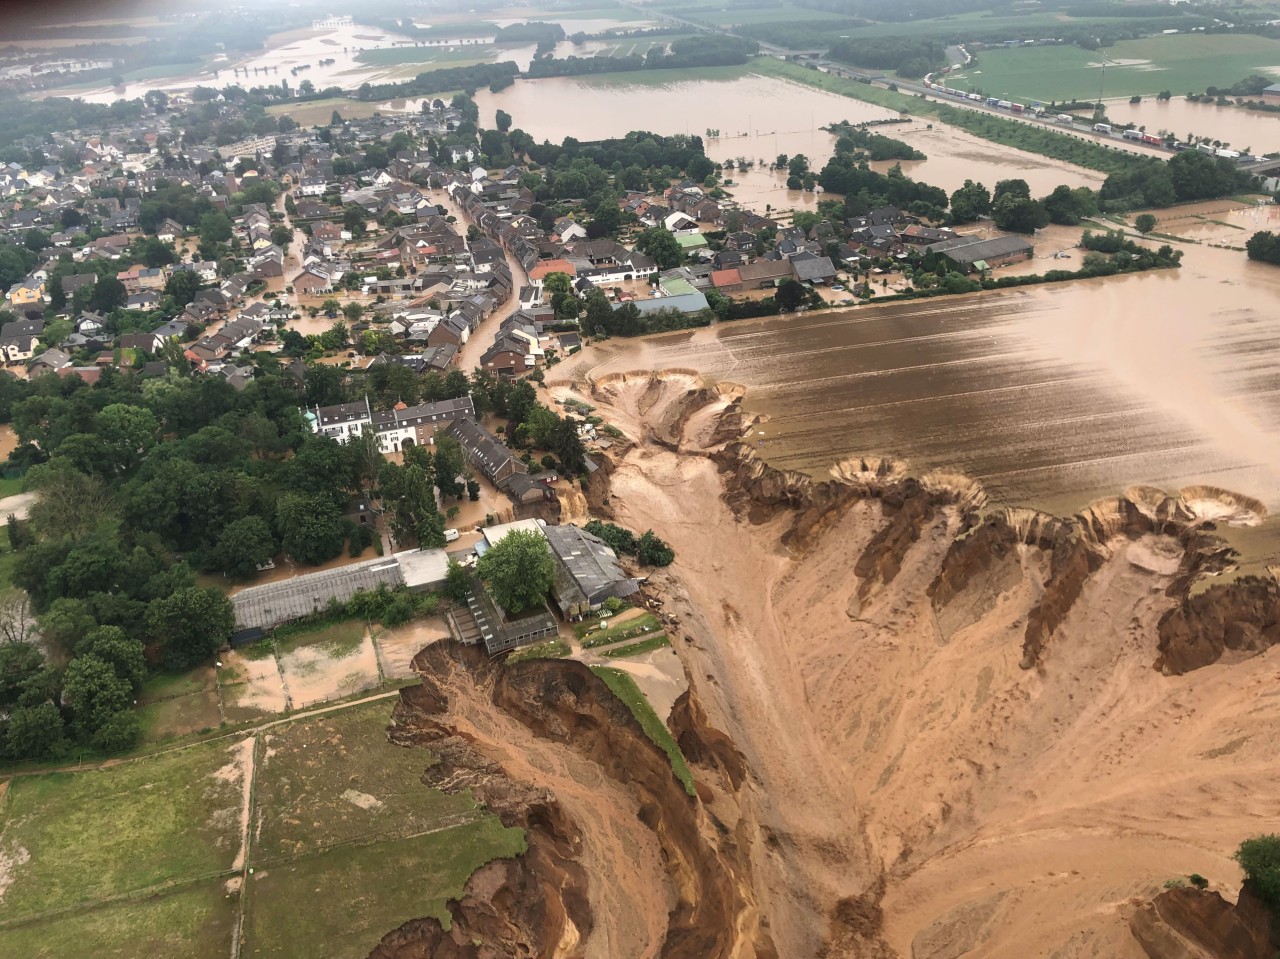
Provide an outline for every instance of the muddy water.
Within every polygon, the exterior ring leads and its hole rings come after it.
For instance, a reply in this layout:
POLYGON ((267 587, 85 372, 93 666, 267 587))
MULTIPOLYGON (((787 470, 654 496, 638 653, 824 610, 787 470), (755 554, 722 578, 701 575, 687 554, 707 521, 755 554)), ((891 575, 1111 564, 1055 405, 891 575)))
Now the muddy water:
MULTIPOLYGON (((1280 510, 1280 270, 1248 262, 1240 252, 1189 244, 1182 270, 1080 282, 1013 291, 723 325, 707 330, 594 347, 560 373, 686 367, 748 387, 747 407, 768 417, 753 439, 771 464, 823 474, 833 462, 852 456, 883 456, 906 460, 914 471, 957 470, 981 480, 996 504, 1027 505, 1064 513, 1139 482, 1174 489, 1204 483, 1249 494, 1280 510)), ((1246 538, 1257 559, 1280 555, 1274 521, 1246 538)), ((1253 210, 1218 215, 1252 226, 1253 210)))
MULTIPOLYGON (((476 97, 485 124, 499 108, 511 113, 517 125, 538 139, 558 142, 569 136, 584 140, 620 136, 640 128, 667 135, 682 133, 703 136, 707 155, 721 163, 745 159, 756 161, 757 169, 731 175, 740 186, 729 188, 740 202, 762 210, 767 203, 777 210, 810 207, 816 204, 816 195, 785 189, 785 177, 760 168, 781 153, 807 155, 813 168, 820 168, 833 153, 835 138, 821 128, 839 120, 862 122, 898 118, 897 112, 779 79, 753 75, 730 81, 694 80, 655 86, 615 84, 606 80, 561 78, 521 82, 495 95, 483 90, 476 97), (719 130, 719 136, 707 136, 707 129, 719 130), (548 102, 558 104, 555 110, 545 109, 548 102)), ((884 133, 915 145, 929 159, 901 164, 907 174, 953 192, 968 178, 980 179, 989 187, 1002 178, 1021 177, 1038 193, 1047 193, 1060 184, 1098 187, 1103 177, 1069 165, 980 140, 945 124, 914 121, 885 128, 884 133)), ((894 163, 874 164, 883 172, 894 163)))
POLYGON ((148 90, 159 89, 169 91, 188 89, 200 84, 222 86, 237 82, 253 85, 277 84, 284 79, 295 90, 304 79, 311 81, 317 89, 335 85, 353 89, 366 80, 374 81, 395 71, 399 68, 366 64, 355 59, 359 51, 413 43, 408 37, 388 33, 379 28, 357 24, 351 27, 321 31, 301 30, 274 35, 267 40, 267 50, 249 58, 216 62, 188 75, 146 80, 128 84, 122 89, 103 87, 71 94, 93 103, 109 103, 121 98, 128 99, 142 97, 148 90), (291 68, 309 64, 311 68, 296 75, 289 74, 291 68), (324 67, 318 66, 321 59, 334 59, 334 63, 324 67), (238 78, 232 74, 233 67, 242 68, 238 78), (250 71, 247 79, 242 72, 246 67, 250 71), (255 68, 272 72, 252 73, 255 68))
POLYGON ((1241 152, 1247 148, 1256 155, 1280 150, 1280 114, 1242 109, 1234 106, 1219 106, 1209 103, 1193 103, 1180 96, 1168 101, 1160 102, 1148 97, 1138 104, 1132 106, 1125 100, 1107 103, 1107 114, 1113 121, 1121 123, 1133 122, 1154 132, 1167 131, 1184 140, 1190 135, 1222 140, 1241 152))

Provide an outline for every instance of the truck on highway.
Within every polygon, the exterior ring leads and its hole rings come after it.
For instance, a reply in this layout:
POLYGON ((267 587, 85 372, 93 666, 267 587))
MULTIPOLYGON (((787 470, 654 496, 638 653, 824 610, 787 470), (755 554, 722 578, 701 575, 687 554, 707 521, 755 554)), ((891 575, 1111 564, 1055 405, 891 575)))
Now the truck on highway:
POLYGON ((992 97, 988 97, 985 101, 985 105, 989 107, 996 107, 1000 101, 996 98, 992 97))
POLYGON ((1014 102, 1009 108, 1013 114, 1020 114, 1024 113, 1025 108, 1023 104, 1014 102))
POLYGON ((1067 114, 1060 114, 1056 116, 1056 123, 1070 126, 1074 124, 1076 118, 1074 116, 1067 114))
POLYGON ((1104 123, 1095 123, 1092 129, 1096 132, 1111 135, 1112 133, 1112 129, 1111 125, 1104 123))
POLYGON ((1138 141, 1142 141, 1142 132, 1135 128, 1128 128, 1123 131, 1123 137, 1131 140, 1138 141))
POLYGON ((1141 138, 1144 143, 1149 145, 1160 146, 1164 146, 1164 141, 1162 137, 1156 134, 1147 133, 1143 133, 1141 138))
POLYGON ((1012 105, 1011 101, 1003 100, 998 100, 996 104, 997 108, 1007 110, 1011 109, 1012 105))

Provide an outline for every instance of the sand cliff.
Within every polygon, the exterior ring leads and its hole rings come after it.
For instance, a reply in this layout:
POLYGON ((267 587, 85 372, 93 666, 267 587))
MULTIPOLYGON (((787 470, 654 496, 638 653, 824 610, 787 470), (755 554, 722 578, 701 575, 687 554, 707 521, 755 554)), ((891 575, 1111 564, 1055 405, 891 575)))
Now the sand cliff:
MULTIPOLYGON (((552 889, 536 869, 565 878, 566 902, 526 924, 556 930, 514 952, 438 952, 442 955, 998 957, 1173 959, 1188 927, 1235 922, 1216 905, 1159 894, 1166 879, 1197 871, 1231 899, 1241 878, 1229 854, 1244 836, 1276 829, 1280 738, 1280 592, 1272 580, 1248 579, 1188 596, 1193 580, 1230 567, 1232 555, 1213 535, 1213 523, 1248 519, 1263 507, 1222 491, 1133 489, 1067 518, 1020 510, 985 511, 981 488, 957 476, 912 477, 900 463, 839 463, 828 482, 772 469, 743 440, 751 423, 740 407, 742 390, 678 372, 613 376, 579 387, 630 439, 585 492, 590 506, 635 529, 659 529, 677 550, 677 565, 654 574, 648 587, 679 623, 674 640, 692 686, 670 721, 699 781, 696 803, 672 793, 644 744, 572 664, 530 664, 508 673, 429 650, 420 657, 430 709, 406 692, 396 733, 432 747, 459 738, 515 781, 545 792, 557 815, 508 815, 531 830, 531 866, 487 866, 526 888, 552 889)), ((458 914, 455 931, 485 911, 475 894, 458 914)), ((482 872, 471 884, 489 892, 503 883, 482 872)), ((437 779, 473 764, 447 760, 437 779)), ((390 950, 379 957, 431 954, 390 950)))

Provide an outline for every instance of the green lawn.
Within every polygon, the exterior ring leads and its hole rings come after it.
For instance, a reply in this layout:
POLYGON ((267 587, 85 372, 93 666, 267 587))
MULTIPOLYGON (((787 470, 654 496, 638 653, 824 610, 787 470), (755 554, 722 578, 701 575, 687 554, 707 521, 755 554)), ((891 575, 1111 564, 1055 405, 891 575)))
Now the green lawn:
POLYGON ((639 655, 661 648, 670 647, 670 639, 663 634, 635 643, 611 648, 601 651, 601 655, 608 658, 618 658, 639 655))
POLYGON ((575 633, 582 640, 585 648, 592 648, 641 636, 661 629, 661 622, 651 613, 644 614, 609 626, 605 629, 591 631, 600 620, 591 619, 575 625, 575 633))
POLYGON ((203 667, 184 674, 162 674, 147 680, 138 698, 138 714, 144 729, 144 742, 152 743, 218 726, 222 719, 218 704, 217 688, 211 668, 203 667))
POLYGON ((677 744, 663 721, 659 718, 646 697, 629 674, 616 668, 599 666, 591 666, 592 671, 604 681, 618 698, 627 704, 647 735, 668 756, 676 776, 683 785, 687 793, 692 796, 696 794, 692 774, 677 744))
POLYGON ((8 478, 0 477, 0 499, 15 495, 22 492, 24 477, 19 476, 8 478))
POLYGON ((533 659, 560 658, 569 655, 572 650, 569 645, 558 639, 544 643, 522 648, 510 654, 507 659, 508 664, 533 659))
POLYGON ((166 882, 216 874, 229 869, 239 848, 242 783, 225 742, 187 749, 94 771, 21 777, 13 781, 1 810, 0 850, 12 863, 12 883, 4 894, 0 921, 37 915, 151 887, 166 882))
POLYGON ((459 896, 469 875, 486 862, 524 853, 525 842, 522 830, 504 828, 495 816, 486 816, 483 820, 455 829, 411 839, 397 839, 366 846, 345 846, 291 863, 274 865, 251 879, 242 956, 258 959, 363 959, 385 934, 411 919, 432 916, 446 920, 445 901, 459 896))
POLYGON ((303 102, 279 104, 267 107, 267 113, 273 116, 288 115, 302 127, 328 124, 332 114, 336 109, 344 119, 367 119, 380 110, 377 104, 336 97, 303 102))
POLYGON ((230 950, 235 899, 228 898, 222 880, 207 880, 158 897, 150 897, 93 909, 73 911, 52 920, 0 929, 0 955, 28 959, 135 959, 141 955, 153 959, 225 959, 230 950))
POLYGON ((469 795, 450 795, 425 787, 419 779, 433 759, 428 751, 395 746, 386 741, 391 705, 389 701, 369 704, 266 731, 262 736, 261 760, 255 785, 255 840, 250 858, 255 865, 311 853, 337 843, 412 835, 473 816, 478 808, 469 795))
POLYGON ((1041 101, 1094 100, 1101 90, 1104 97, 1155 94, 1168 89, 1176 95, 1204 91, 1207 86, 1227 87, 1251 74, 1268 74, 1272 68, 1280 67, 1280 41, 1242 34, 1174 35, 1123 41, 1101 51, 1088 51, 1069 45, 985 50, 972 70, 950 75, 948 85, 1004 98, 1041 101))

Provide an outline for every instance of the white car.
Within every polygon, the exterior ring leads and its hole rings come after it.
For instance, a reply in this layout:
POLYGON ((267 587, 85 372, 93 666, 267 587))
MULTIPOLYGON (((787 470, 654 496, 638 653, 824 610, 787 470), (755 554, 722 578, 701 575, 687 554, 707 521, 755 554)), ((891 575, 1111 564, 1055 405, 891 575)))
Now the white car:
POLYGON ((447 542, 452 542, 458 540, 460 536, 459 532, 456 528, 444 529, 444 536, 447 542))

